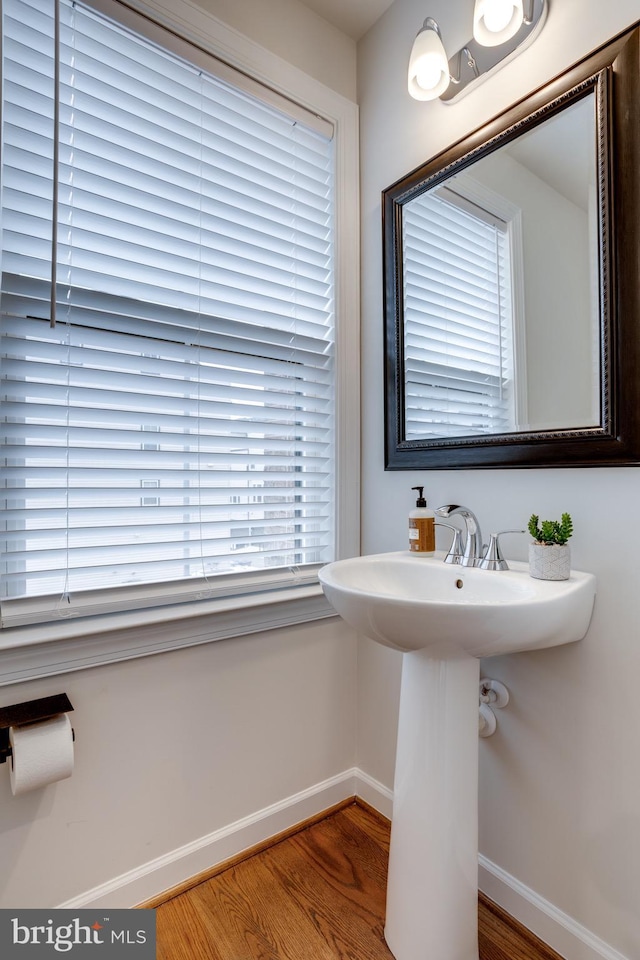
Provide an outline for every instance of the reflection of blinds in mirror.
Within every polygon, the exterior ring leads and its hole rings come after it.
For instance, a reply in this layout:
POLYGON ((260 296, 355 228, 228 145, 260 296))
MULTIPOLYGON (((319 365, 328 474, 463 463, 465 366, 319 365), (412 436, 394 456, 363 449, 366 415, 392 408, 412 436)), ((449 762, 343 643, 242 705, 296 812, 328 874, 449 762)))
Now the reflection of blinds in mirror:
POLYGON ((403 212, 405 394, 405 439, 410 440, 502 433, 514 429, 512 306, 508 228, 504 221, 446 188, 430 192, 405 205, 403 212))

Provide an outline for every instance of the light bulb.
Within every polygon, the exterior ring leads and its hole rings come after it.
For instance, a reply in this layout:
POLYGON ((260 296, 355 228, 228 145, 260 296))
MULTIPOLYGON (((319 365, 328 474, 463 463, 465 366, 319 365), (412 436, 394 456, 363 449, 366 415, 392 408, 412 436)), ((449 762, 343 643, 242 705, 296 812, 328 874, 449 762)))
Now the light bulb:
POLYGON ((488 30, 493 33, 498 33, 504 30, 510 21, 513 14, 513 5, 512 0, 495 0, 492 4, 485 9, 484 20, 485 25, 488 30))
POLYGON ((442 72, 440 60, 437 56, 432 53, 423 56, 419 58, 414 67, 414 73, 415 81, 420 88, 426 91, 434 90, 442 80, 442 72))
POLYGON ((517 33, 523 22, 523 0, 476 0, 473 21, 473 32, 475 40, 483 46, 497 46, 507 41, 517 33))

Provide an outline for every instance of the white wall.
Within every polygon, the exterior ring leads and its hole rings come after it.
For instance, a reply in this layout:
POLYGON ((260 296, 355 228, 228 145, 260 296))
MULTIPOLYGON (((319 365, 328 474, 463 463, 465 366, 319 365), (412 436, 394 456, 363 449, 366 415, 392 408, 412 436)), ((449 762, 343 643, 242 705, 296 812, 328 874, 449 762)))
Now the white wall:
MULTIPOLYGON (((4 688, 0 692, 2 706, 66 691, 75 709, 70 716, 76 732, 74 773, 70 779, 15 798, 11 793, 7 768, 0 767, 0 907, 52 907, 81 896, 163 856, 170 855, 239 820, 352 768, 355 754, 355 641, 337 619, 210 644, 4 688)), ((127 900, 127 893, 110 905, 129 906, 179 881, 180 874, 164 885, 151 875, 142 897, 127 900)), ((187 856, 181 879, 198 872, 187 856)))
POLYGON ((197 4, 238 31, 349 99, 356 100, 356 71, 355 42, 297 0, 260 0, 196 0, 197 4))
MULTIPOLYGON (((385 187, 570 65, 640 17, 639 0, 619 0, 603 6, 598 0, 552 0, 546 25, 533 46, 454 105, 415 102, 406 93, 406 69, 411 43, 427 12, 439 21, 447 47, 457 49, 469 38, 472 0, 433 0, 426 10, 422 0, 398 0, 358 45, 359 95, 361 114, 363 314, 363 553, 404 549, 412 485, 424 483, 431 506, 449 502, 468 504, 478 515, 485 533, 524 525, 532 512, 548 518, 570 510, 576 528, 573 544, 574 566, 597 574, 598 592, 592 626, 586 640, 571 647, 486 661, 483 672, 506 682, 513 702, 500 717, 498 734, 481 742, 480 837, 482 855, 610 946, 628 958, 640 957, 640 768, 639 757, 640 593, 638 589, 640 518, 636 505, 640 480, 639 468, 401 472, 383 471, 383 347, 380 194, 385 187)), ((359 766, 391 786, 401 655, 362 639, 359 648, 359 766)), ((506 555, 526 559, 526 537, 505 539, 506 555)), ((568 954, 570 958, 596 957, 594 952, 568 954)))
MULTIPOLYGON (((67 691, 75 709, 71 716, 76 731, 75 768, 72 778, 17 798, 11 795, 8 766, 0 766, 0 907, 53 907, 74 899, 76 907, 89 901, 114 906, 131 906, 233 853, 234 837, 253 843, 353 792, 353 777, 346 776, 355 764, 356 640, 338 618, 257 634, 64 675, 0 688, 0 706, 67 691), (227 828, 262 811, 269 813, 257 824, 245 825, 231 838, 227 828)), ((270 52, 286 58, 282 40, 293 23, 291 62, 321 74, 332 89, 353 87, 356 45, 293 0, 269 3, 269 23, 257 15, 262 0, 238 4, 209 0, 201 5, 237 27, 240 14, 253 7, 253 40, 260 39, 270 52), (276 35, 270 48, 267 25, 276 35)), ((202 11, 193 4, 154 0, 154 6, 173 14, 179 5, 185 29, 201 30, 202 11)))

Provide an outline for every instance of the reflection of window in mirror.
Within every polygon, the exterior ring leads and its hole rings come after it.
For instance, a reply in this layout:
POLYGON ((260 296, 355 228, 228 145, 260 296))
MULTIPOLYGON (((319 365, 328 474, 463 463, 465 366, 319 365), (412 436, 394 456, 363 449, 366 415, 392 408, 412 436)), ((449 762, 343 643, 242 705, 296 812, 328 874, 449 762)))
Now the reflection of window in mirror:
POLYGON ((522 297, 525 324, 527 386, 517 429, 525 431, 596 425, 600 422, 599 374, 598 223, 595 152, 595 107, 593 95, 579 100, 478 161, 473 167, 473 179, 517 205, 521 212, 523 257, 526 267, 522 297))
POLYGON ((445 186, 431 190, 405 205, 403 213, 404 287, 405 438, 409 440, 511 432, 526 420, 526 366, 522 300, 523 274, 519 208, 463 173, 449 180, 445 186))

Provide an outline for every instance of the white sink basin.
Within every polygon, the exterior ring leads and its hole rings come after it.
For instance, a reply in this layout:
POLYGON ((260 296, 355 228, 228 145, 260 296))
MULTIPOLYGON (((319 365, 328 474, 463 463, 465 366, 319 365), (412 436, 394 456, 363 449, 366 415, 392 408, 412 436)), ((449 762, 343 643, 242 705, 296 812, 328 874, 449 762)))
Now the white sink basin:
POLYGON ((555 646, 579 640, 585 635, 591 616, 595 593, 595 576, 575 570, 568 581, 546 581, 530 578, 526 563, 512 562, 508 571, 487 571, 443 563, 442 556, 422 557, 406 551, 353 558, 331 563, 320 570, 319 577, 326 595, 336 611, 354 628, 382 644, 407 652, 428 648, 433 656, 443 659, 463 653, 478 658, 555 646))
POLYGON ((337 612, 354 628, 382 644, 404 651, 403 659, 387 894, 385 939, 397 960, 478 960, 477 911, 478 822, 478 710, 479 658, 561 645, 582 639, 588 629, 595 595, 595 576, 574 571, 568 581, 543 581, 530 578, 527 564, 513 562, 509 571, 490 571, 445 564, 441 556, 421 557, 404 551, 343 560, 326 565, 318 574, 325 593, 337 612))

